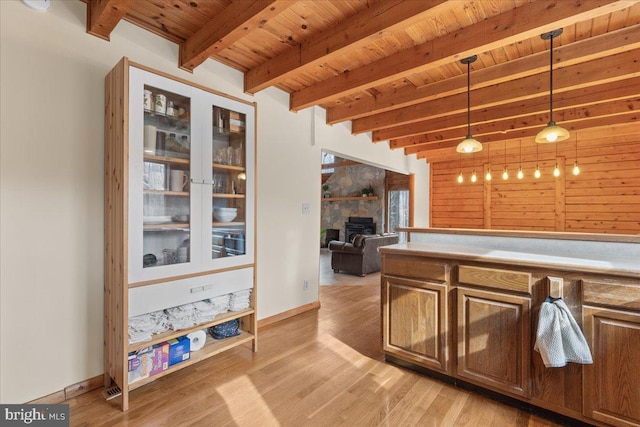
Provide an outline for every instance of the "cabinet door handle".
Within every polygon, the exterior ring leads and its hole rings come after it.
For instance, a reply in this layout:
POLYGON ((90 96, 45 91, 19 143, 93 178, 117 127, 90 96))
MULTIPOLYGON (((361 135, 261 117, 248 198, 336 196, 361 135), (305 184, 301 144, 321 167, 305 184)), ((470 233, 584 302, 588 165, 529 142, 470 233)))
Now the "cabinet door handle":
POLYGON ((191 178, 190 181, 193 184, 213 184, 213 181, 206 180, 202 179, 197 179, 191 178))

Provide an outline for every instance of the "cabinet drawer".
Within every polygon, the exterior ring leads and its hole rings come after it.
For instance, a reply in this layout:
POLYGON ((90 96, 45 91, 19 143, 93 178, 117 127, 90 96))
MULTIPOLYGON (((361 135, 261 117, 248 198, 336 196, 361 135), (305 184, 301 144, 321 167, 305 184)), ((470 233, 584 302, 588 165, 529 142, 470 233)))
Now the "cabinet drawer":
POLYGON ((607 283, 588 281, 583 281, 583 299, 585 304, 591 304, 613 306, 618 306, 625 309, 640 310, 640 286, 636 285, 629 285, 613 283, 607 283))
POLYGON ((432 262, 420 257, 408 256, 401 256, 387 255, 383 257, 383 274, 425 280, 430 280, 440 282, 449 282, 449 270, 447 264, 432 262))
POLYGON ((459 265, 459 275, 458 280, 461 284, 474 285, 502 290, 527 293, 531 293, 532 274, 525 272, 478 267, 459 265))
POLYGON ((243 269, 227 271, 213 274, 133 288, 129 290, 129 317, 138 315, 210 298, 221 295, 253 287, 253 267, 243 269))

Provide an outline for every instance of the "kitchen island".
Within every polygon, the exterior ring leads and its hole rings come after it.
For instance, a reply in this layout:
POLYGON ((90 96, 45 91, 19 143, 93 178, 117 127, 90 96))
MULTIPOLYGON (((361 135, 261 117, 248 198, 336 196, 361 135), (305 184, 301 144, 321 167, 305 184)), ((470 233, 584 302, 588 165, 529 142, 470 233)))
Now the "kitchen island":
POLYGON ((386 359, 463 385, 477 387, 579 420, 600 425, 640 426, 640 237, 634 236, 572 235, 565 233, 545 233, 418 229, 410 228, 408 243, 381 247, 383 343, 386 359), (548 296, 562 298, 584 333, 593 358, 593 364, 570 363, 563 367, 547 368, 534 348, 540 308, 548 296))

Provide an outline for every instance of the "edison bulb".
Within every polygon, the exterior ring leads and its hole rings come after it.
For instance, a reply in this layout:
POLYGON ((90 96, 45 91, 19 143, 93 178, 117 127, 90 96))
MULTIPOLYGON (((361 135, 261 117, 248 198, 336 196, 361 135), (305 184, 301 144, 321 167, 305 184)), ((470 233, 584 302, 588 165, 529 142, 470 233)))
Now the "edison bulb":
POLYGON ((457 179, 458 184, 459 183, 462 183, 464 179, 463 178, 462 172, 461 171, 457 179))
POLYGON ((560 170, 558 166, 558 164, 556 164, 553 172, 554 177, 559 177, 560 175, 560 170))
POLYGON ((536 165, 536 170, 535 168, 534 176, 535 178, 539 178, 541 177, 541 173, 539 169, 538 165, 536 165))
POLYGON ((487 181, 491 181, 492 177, 490 169, 489 169, 486 174, 485 176, 485 180, 487 181))
POLYGON ((477 180, 477 178, 476 171, 474 170, 471 177, 471 180, 474 184, 477 180))
POLYGON ((502 174, 502 178, 503 180, 507 180, 509 177, 508 170, 507 172, 507 168, 505 165, 505 167, 502 174))
POLYGON ((577 160, 574 164, 573 170, 573 174, 576 176, 579 175, 580 171, 580 169, 578 165, 577 160))
POLYGON ((521 180, 522 178, 523 180, 524 175, 522 169, 522 167, 520 166, 517 174, 517 178, 521 180))

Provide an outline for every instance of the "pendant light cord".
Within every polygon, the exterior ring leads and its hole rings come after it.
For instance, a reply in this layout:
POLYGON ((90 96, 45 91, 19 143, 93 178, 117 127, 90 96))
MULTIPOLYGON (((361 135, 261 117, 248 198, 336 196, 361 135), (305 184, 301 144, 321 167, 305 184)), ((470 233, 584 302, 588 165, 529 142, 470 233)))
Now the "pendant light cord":
POLYGON ((471 138, 470 125, 470 62, 468 62, 467 65, 468 70, 467 71, 467 89, 468 109, 467 107, 468 113, 468 127, 467 138, 471 138))
POLYGON ((553 34, 550 38, 550 101, 549 99, 550 105, 550 117, 549 119, 551 124, 553 121, 553 116, 552 118, 553 112, 553 41, 554 37, 553 34))

